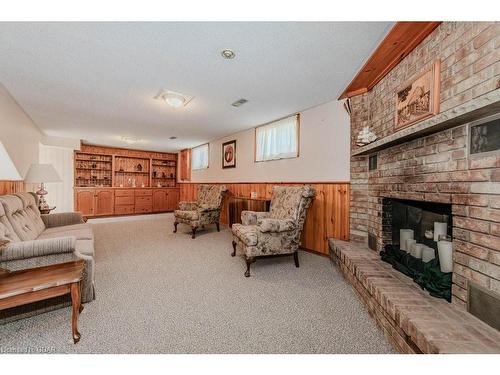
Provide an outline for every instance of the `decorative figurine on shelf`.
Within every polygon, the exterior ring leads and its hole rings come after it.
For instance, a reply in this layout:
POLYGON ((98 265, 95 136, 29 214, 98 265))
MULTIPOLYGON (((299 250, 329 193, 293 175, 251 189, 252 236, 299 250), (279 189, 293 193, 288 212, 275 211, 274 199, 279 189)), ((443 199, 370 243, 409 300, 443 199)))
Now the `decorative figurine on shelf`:
POLYGON ((141 164, 140 163, 136 166, 136 170, 139 172, 141 172, 143 168, 141 164))
POLYGON ((357 137, 356 144, 358 146, 364 146, 373 142, 377 140, 378 138, 368 126, 366 126, 359 132, 357 137))
POLYGON ((134 177, 132 180, 132 187, 134 187, 135 189, 136 185, 136 181, 134 177))
POLYGON ((170 177, 173 178, 174 176, 174 174, 172 173, 170 173, 170 177))
POLYGON ((166 173, 164 172, 162 172, 162 178, 166 178, 166 173))
POLYGON ((156 178, 157 174, 157 172, 155 171, 153 171, 153 178, 156 178))

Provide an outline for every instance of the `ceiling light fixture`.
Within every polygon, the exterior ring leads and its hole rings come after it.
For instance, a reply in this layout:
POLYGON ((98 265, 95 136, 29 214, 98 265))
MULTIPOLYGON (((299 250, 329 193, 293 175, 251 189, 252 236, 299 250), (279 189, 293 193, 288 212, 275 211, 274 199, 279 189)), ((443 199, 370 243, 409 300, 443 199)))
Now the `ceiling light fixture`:
POLYGON ((233 59, 235 58, 235 54, 232 50, 228 49, 225 49, 221 51, 221 54, 224 59, 233 59))
POLYGON ((158 93, 154 98, 158 100, 162 100, 166 102, 170 106, 173 108, 179 108, 187 105, 194 97, 190 96, 177 92, 165 89, 161 89, 158 93))
POLYGON ((170 140, 174 140, 178 138, 177 136, 173 136, 169 137, 170 140))

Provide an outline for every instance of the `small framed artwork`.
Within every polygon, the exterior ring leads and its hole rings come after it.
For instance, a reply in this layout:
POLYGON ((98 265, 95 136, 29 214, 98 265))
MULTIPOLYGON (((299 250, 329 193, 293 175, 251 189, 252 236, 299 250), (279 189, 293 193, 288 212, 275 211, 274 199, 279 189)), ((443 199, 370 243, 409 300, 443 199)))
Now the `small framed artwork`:
POLYGON ((408 81, 397 90, 396 95, 396 104, 395 127, 396 131, 400 130, 425 119, 433 116, 439 113, 440 77, 440 60, 436 60, 433 65, 417 76, 408 81))
POLYGON ((231 140, 233 141, 229 141, 222 144, 222 167, 225 168, 235 168, 236 166, 236 140, 231 140))
POLYGON ((495 114, 469 123, 469 145, 468 150, 470 156, 478 155, 482 157, 491 154, 496 154, 500 153, 500 114, 495 114))

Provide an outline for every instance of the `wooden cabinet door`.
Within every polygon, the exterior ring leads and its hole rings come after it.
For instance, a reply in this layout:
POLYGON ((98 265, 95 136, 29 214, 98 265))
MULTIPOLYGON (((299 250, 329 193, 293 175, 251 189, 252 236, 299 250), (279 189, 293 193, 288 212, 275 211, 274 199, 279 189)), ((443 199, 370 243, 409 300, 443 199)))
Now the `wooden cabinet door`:
POLYGON ((167 209, 167 194, 166 190, 163 189, 153 190, 153 212, 159 212, 166 211, 167 209))
POLYGON ((177 189, 168 189, 167 194, 167 204, 166 211, 173 211, 177 209, 179 201, 179 190, 177 189))
POLYGON ((95 198, 95 211, 94 215, 112 215, 114 212, 114 193, 113 189, 96 189, 95 198))
POLYGON ((94 199, 95 189, 79 189, 75 191, 75 211, 80 212, 84 216, 90 216, 94 215, 94 199))

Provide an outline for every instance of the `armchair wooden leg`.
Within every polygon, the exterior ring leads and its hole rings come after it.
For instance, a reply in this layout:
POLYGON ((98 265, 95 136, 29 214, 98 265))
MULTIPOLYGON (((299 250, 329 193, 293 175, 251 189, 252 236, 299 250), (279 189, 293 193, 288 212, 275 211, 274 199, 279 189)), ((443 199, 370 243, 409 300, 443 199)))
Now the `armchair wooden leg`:
POLYGON ((251 258, 247 258, 246 256, 245 260, 246 260, 247 269, 245 273, 244 274, 245 277, 250 277, 250 266, 254 261, 255 263, 255 258, 249 257, 251 258))
POLYGON ((216 227, 218 232, 220 232, 220 226, 219 222, 216 222, 216 227))
POLYGON ((295 251, 293 255, 294 257, 295 266, 298 268, 299 266, 298 251, 295 251))
POLYGON ((197 227, 192 227, 192 239, 195 239, 195 235, 196 233, 197 227))
POLYGON ((174 228, 173 233, 176 233, 177 232, 177 228, 178 222, 174 222, 174 228))
POLYGON ((236 242, 234 241, 232 241, 233 251, 231 254, 232 258, 233 257, 236 255, 236 242))

